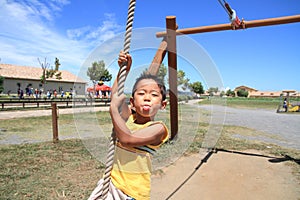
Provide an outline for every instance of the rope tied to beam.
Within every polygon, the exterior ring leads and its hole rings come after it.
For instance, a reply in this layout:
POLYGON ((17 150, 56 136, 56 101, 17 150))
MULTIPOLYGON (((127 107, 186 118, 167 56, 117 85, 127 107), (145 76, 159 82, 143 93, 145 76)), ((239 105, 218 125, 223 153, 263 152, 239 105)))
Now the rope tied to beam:
POLYGON ((244 30, 245 28, 244 20, 242 18, 242 21, 239 19, 237 15, 235 10, 231 8, 229 4, 224 0, 223 1, 222 3, 221 0, 218 0, 221 5, 227 13, 229 17, 230 22, 231 20, 232 29, 235 30, 235 29, 240 27, 241 26, 242 26, 244 30))
MULTIPOLYGON (((113 166, 114 156, 116 137, 114 131, 112 131, 108 151, 106 163, 106 167, 103 178, 104 179, 101 196, 100 200, 105 200, 107 197, 109 189, 110 177, 111 171, 113 166)), ((132 30, 134 15, 136 1, 134 0, 130 0, 128 10, 128 14, 127 19, 125 36, 124 43, 124 51, 125 53, 129 53, 130 46, 131 42, 132 30)), ((118 81, 118 95, 122 95, 124 92, 124 88, 126 77, 126 75, 127 63, 124 63, 119 70, 118 81)))

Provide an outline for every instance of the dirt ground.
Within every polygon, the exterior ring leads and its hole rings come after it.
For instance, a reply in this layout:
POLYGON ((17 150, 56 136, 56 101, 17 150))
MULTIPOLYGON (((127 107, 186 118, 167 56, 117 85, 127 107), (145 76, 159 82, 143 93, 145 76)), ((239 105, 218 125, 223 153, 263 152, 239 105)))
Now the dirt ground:
POLYGON ((200 154, 180 158, 176 163, 164 169, 162 173, 158 175, 153 175, 152 182, 152 188, 151 199, 160 200, 160 199, 193 200, 203 199, 204 200, 264 200, 268 199, 277 200, 281 200, 285 199, 294 200, 300 199, 300 184, 298 179, 293 175, 291 166, 287 165, 290 161, 273 163, 269 161, 271 158, 259 156, 264 154, 255 151, 249 152, 248 150, 249 155, 235 154, 237 153, 220 152, 214 153, 208 158, 207 162, 201 163, 200 154))

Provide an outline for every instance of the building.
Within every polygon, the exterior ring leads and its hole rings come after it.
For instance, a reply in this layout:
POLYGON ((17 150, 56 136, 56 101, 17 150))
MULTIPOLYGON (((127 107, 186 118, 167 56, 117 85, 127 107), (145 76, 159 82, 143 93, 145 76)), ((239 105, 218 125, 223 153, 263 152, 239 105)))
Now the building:
POLYGON ((235 96, 237 96, 237 93, 239 90, 243 90, 248 92, 248 97, 250 97, 250 94, 253 93, 257 92, 258 90, 255 89, 247 86, 241 85, 243 86, 239 86, 234 89, 235 96))
POLYGON ((282 92, 283 91, 257 91, 259 90, 255 91, 249 93, 249 97, 254 97, 252 98, 259 97, 276 97, 276 98, 281 96, 282 92))
POLYGON ((66 92, 67 91, 71 92, 72 89, 77 94, 81 95, 85 94, 87 82, 80 78, 69 72, 64 70, 60 71, 62 79, 58 80, 59 79, 51 78, 47 79, 44 85, 41 82, 41 78, 43 70, 39 67, 20 66, 9 64, 0 64, 0 76, 4 77, 4 81, 3 85, 4 89, 4 93, 8 93, 15 94, 18 92, 19 88, 25 91, 26 87, 27 88, 35 90, 35 89, 42 90, 45 94, 49 90, 56 90, 59 95, 62 91, 66 92))
POLYGON ((248 97, 254 98, 259 97, 280 97, 281 95, 286 96, 288 92, 290 94, 288 95, 294 97, 298 96, 298 92, 294 90, 290 90, 276 91, 260 91, 256 89, 246 86, 242 86, 244 85, 237 87, 234 90, 236 97, 237 95, 237 91, 239 90, 243 90, 248 91, 248 97))

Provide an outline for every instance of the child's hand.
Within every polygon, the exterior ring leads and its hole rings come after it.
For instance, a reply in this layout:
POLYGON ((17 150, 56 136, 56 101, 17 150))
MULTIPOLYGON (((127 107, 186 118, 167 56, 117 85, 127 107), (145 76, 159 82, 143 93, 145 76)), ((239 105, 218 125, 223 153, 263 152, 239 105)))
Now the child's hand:
POLYGON ((127 68, 126 70, 128 73, 131 67, 132 61, 131 55, 130 54, 126 54, 122 51, 120 51, 118 60, 118 64, 121 68, 124 64, 125 63, 127 64, 127 68))
MULTIPOLYGON (((120 51, 118 59, 118 64, 121 69, 126 63, 126 76, 129 72, 132 64, 132 56, 131 58, 130 54, 126 54, 122 51, 120 51)), ((119 72, 117 76, 117 78, 112 87, 111 92, 112 94, 117 92, 117 88, 119 83, 118 80, 119 82, 118 78, 119 79, 121 70, 119 70, 119 72)))

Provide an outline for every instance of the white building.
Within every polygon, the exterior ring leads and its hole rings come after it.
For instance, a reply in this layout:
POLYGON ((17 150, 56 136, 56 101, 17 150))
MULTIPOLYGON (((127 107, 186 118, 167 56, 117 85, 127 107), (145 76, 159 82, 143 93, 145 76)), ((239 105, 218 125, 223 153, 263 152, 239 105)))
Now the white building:
POLYGON ((26 88, 43 90, 46 94, 47 90, 56 90, 59 95, 61 91, 65 91, 63 92, 74 90, 76 94, 85 95, 87 82, 80 78, 69 72, 64 70, 60 71, 62 79, 59 80, 54 78, 49 78, 43 86, 41 80, 42 73, 43 71, 41 67, 20 66, 9 64, 0 64, 0 76, 4 77, 4 83, 3 85, 4 89, 3 93, 7 93, 16 94, 19 88, 19 87, 25 91, 26 88))

